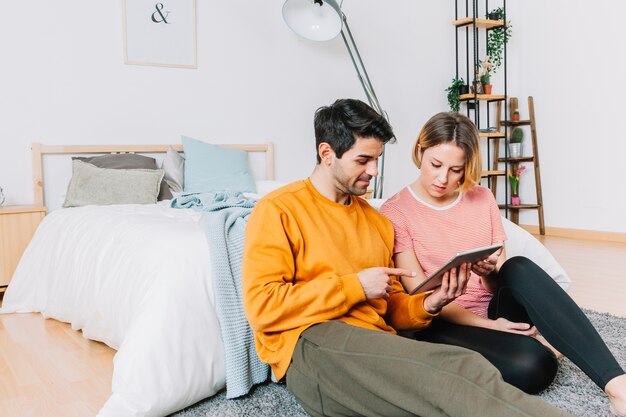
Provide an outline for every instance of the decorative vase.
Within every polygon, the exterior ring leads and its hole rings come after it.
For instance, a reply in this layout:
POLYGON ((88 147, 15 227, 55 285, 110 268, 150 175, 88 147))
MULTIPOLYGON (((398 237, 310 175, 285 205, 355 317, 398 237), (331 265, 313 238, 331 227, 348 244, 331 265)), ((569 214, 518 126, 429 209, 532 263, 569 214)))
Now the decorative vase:
POLYGON ((509 143, 509 157, 514 158, 518 158, 522 156, 522 149, 523 151, 522 143, 509 143))
POLYGON ((5 201, 5 195, 4 195, 2 187, 0 187, 0 206, 2 206, 5 201))
POLYGON ((483 86, 481 82, 476 80, 474 89, 476 93, 477 94, 483 94, 483 86))
POLYGON ((490 95, 492 92, 492 85, 490 84, 484 84, 483 86, 484 94, 490 95))
POLYGON ((521 203, 519 195, 512 195, 511 198, 511 205, 515 206, 519 206, 521 203))

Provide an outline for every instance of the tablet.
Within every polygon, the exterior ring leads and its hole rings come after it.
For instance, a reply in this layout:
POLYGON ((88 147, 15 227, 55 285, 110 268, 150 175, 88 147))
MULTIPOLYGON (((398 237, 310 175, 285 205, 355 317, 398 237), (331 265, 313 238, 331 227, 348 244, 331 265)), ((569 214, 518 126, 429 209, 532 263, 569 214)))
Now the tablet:
POLYGON ((473 263, 484 259, 502 247, 502 243, 498 243, 490 246, 481 247, 458 253, 444 265, 409 293, 412 295, 419 292, 424 292, 432 290, 441 285, 443 275, 448 271, 459 266, 464 263, 473 263))

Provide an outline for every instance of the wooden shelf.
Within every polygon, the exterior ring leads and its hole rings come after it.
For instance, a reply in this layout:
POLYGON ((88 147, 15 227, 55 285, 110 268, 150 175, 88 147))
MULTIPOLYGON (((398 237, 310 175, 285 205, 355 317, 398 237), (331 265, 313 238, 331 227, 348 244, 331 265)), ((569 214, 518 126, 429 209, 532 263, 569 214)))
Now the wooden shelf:
POLYGON ((476 94, 467 93, 469 94, 464 94, 459 96, 459 100, 462 101, 472 100, 487 101, 498 101, 507 99, 505 95, 481 94, 476 94))
POLYGON ((541 206, 537 204, 528 204, 514 205, 508 204, 510 205, 499 204, 499 208, 501 209, 505 209, 506 208, 515 210, 530 209, 539 209, 541 206))
POLYGON ((479 130, 479 137, 483 137, 487 138, 496 139, 504 138, 505 136, 506 135, 502 132, 480 132, 479 130))
POLYGON ((504 26, 504 22, 501 20, 476 19, 472 17, 466 17, 453 21, 453 25, 457 28, 474 24, 478 28, 482 28, 491 29, 497 27, 504 26))
POLYGON ((500 123, 504 126, 527 126, 531 125, 531 121, 529 120, 510 121, 512 120, 504 121, 503 119, 500 123))
POLYGON ((515 163, 524 162, 530 162, 534 161, 534 156, 525 156, 523 157, 516 157, 502 158, 498 158, 498 162, 511 162, 515 163))
POLYGON ((507 172, 504 170, 490 170, 486 171, 482 171, 481 176, 481 177, 500 176, 506 175, 507 172))

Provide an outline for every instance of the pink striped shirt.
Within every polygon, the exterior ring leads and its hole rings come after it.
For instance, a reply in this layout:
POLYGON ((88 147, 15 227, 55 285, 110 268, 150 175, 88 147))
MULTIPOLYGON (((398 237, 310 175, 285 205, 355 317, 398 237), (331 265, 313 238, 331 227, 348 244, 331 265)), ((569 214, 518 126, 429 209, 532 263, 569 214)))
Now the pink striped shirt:
MULTIPOLYGON (((458 252, 507 240, 497 204, 490 190, 481 186, 476 186, 465 193, 460 193, 457 199, 449 205, 442 207, 433 206, 419 198, 408 186, 387 200, 381 208, 381 213, 390 219, 394 226, 395 233, 394 254, 413 249, 427 277, 434 272, 458 252)), ((487 317, 488 305, 493 296, 482 284, 481 278, 472 272, 467 287, 466 293, 455 300, 458 305, 483 317, 487 317)))

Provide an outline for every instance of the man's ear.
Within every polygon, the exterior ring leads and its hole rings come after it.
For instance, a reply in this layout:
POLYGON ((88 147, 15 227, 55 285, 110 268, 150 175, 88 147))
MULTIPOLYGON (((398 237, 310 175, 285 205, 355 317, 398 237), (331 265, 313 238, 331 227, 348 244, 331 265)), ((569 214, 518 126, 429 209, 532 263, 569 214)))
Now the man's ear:
POLYGON ((318 147, 318 153, 322 162, 323 163, 327 163, 331 162, 331 158, 334 156, 334 152, 329 144, 325 142, 321 142, 318 147))

